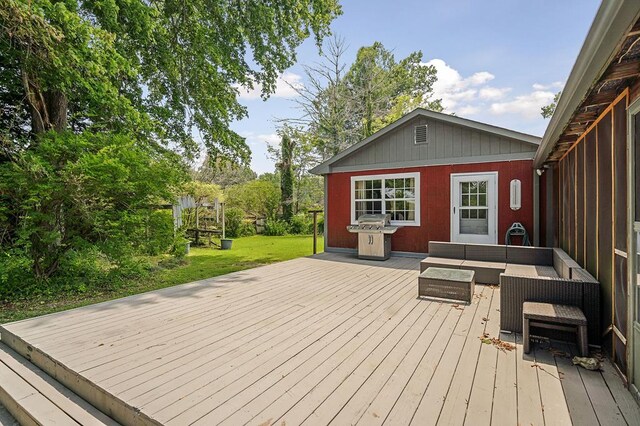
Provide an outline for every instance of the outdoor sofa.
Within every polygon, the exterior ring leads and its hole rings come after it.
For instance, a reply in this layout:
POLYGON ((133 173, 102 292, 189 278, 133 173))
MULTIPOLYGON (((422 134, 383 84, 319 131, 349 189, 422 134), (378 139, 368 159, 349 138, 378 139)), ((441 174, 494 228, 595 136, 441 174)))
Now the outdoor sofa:
MULTIPOLYGON (((560 248, 533 247, 441 242, 430 241, 429 246, 429 256, 421 262, 421 272, 432 266, 442 268, 475 270, 476 283, 500 285, 500 330, 521 333, 523 322, 523 303, 527 301, 570 305, 579 307, 584 313, 588 322, 588 337, 591 344, 600 344, 600 287, 598 281, 572 259, 569 255, 560 248)), ((548 337, 562 337, 557 333, 548 337)))

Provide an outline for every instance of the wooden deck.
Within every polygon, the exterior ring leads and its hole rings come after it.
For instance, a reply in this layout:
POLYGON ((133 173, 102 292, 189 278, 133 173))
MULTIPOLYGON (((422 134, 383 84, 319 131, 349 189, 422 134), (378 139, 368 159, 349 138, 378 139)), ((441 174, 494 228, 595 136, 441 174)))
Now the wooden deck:
POLYGON ((499 337, 499 288, 477 285, 473 303, 468 306, 417 299, 418 259, 393 258, 385 262, 361 261, 345 255, 324 254, 309 258, 303 258, 3 326, 2 340, 80 395, 121 422, 129 424, 210 425, 267 424, 460 425, 465 424, 602 425, 640 425, 640 410, 608 363, 603 372, 590 372, 573 366, 565 354, 573 349, 559 344, 551 349, 536 345, 530 355, 523 355, 519 336, 501 335, 502 340, 516 345, 516 350, 503 350, 481 341, 480 336, 499 337))

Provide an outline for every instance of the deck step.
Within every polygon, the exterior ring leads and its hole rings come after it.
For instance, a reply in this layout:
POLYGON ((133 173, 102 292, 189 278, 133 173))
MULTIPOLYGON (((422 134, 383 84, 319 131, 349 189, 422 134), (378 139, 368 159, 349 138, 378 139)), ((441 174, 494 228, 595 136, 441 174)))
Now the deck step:
POLYGON ((0 404, 4 405, 20 424, 25 425, 117 425, 119 424, 105 415, 68 389, 4 344, 0 341, 0 404))

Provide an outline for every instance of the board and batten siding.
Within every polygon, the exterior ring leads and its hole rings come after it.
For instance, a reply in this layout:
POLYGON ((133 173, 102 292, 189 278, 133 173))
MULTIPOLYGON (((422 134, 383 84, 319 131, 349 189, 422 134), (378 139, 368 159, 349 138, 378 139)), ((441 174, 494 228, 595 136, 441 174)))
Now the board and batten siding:
POLYGON ((332 171, 352 171, 364 169, 444 164, 449 163, 469 163, 474 162, 533 158, 537 145, 514 139, 422 116, 418 116, 399 127, 391 131, 334 163, 331 167, 332 171), (424 144, 414 144, 414 127, 423 124, 428 124, 428 142, 424 144))

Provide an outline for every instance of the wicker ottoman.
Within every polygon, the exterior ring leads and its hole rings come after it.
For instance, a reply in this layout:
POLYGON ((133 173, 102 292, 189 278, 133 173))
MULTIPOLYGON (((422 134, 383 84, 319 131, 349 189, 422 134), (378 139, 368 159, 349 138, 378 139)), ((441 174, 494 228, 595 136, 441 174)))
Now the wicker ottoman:
POLYGON ((580 355, 584 357, 588 356, 587 320, 582 310, 578 307, 558 304, 531 302, 524 302, 523 307, 523 340, 524 346, 523 350, 526 354, 530 352, 530 327, 540 327, 576 333, 580 352, 580 355))
POLYGON ((470 304, 474 293, 475 279, 475 272, 470 270, 453 269, 433 267, 430 267, 419 275, 418 284, 418 297, 429 297, 456 300, 464 301, 470 304))

